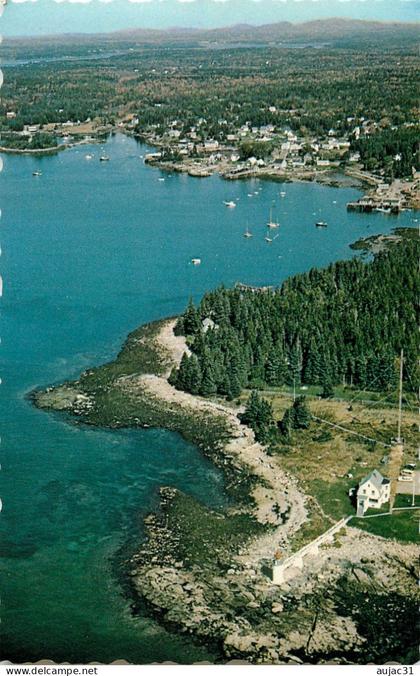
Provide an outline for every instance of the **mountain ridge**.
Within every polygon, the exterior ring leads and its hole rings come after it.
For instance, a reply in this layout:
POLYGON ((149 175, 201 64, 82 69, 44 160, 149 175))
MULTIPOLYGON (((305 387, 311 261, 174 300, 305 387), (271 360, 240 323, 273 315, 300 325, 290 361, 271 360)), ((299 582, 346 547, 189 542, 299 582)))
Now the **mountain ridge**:
POLYGON ((54 41, 59 40, 63 42, 75 41, 80 42, 117 41, 141 41, 146 44, 152 42, 160 43, 185 40, 194 40, 198 42, 218 42, 252 40, 264 43, 275 40, 310 39, 333 41, 339 39, 363 37, 370 36, 375 39, 375 34, 381 33, 381 38, 401 33, 408 34, 412 37, 420 38, 420 22, 376 21, 335 17, 327 19, 319 19, 302 22, 283 21, 258 25, 243 23, 234 24, 219 28, 206 29, 194 27, 174 27, 165 29, 135 28, 103 33, 71 33, 56 35, 13 37, 7 38, 7 43, 30 43, 54 41))

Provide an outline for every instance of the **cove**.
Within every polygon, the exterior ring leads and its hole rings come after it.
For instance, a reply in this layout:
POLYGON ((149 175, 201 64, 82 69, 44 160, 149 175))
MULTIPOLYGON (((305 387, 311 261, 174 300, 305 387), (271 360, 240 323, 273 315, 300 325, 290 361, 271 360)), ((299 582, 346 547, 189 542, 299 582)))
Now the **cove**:
POLYGON ((1 363, 2 451, 1 494, 4 505, 0 520, 2 598, 1 659, 31 661, 43 658, 69 662, 110 661, 123 658, 136 663, 168 660, 187 662, 217 658, 217 653, 167 632, 149 618, 133 615, 115 573, 115 559, 121 547, 138 542, 142 535, 142 517, 156 506, 159 485, 175 485, 213 507, 224 507, 223 476, 195 448, 176 435, 163 430, 113 431, 87 428, 34 409, 25 396, 31 389, 75 377, 84 369, 112 359, 128 333, 140 324, 181 312, 191 295, 197 301, 205 291, 221 284, 276 285, 290 275, 355 255, 348 245, 360 237, 390 231, 393 227, 415 225, 412 213, 398 215, 347 213, 344 205, 361 194, 356 189, 336 189, 314 184, 282 184, 256 180, 227 182, 216 176, 200 180, 145 167, 142 158, 149 148, 119 134, 102 145, 80 146, 51 157, 4 157, 4 170, 0 177, 3 294, 1 363), (270 245, 264 239, 272 202, 280 234, 270 245), (329 228, 317 229, 313 223, 327 220, 329 228), (234 200, 237 208, 228 210, 222 202, 234 200), (242 236, 247 226, 254 235, 248 240, 242 236), (110 162, 98 162, 101 154, 109 155, 110 162), (202 261, 200 266, 190 265, 195 256, 202 261))

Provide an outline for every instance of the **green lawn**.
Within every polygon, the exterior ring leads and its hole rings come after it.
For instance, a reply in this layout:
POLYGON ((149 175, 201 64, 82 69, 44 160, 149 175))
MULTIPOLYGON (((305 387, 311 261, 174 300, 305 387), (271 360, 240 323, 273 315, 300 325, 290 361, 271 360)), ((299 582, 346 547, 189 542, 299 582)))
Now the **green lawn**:
MULTIPOLYGON (((395 500, 394 504, 394 508, 397 507, 412 507, 412 495, 408 494, 397 494, 395 500)), ((414 505, 420 507, 420 495, 416 495, 415 498, 414 505)))
POLYGON ((379 508, 370 508, 365 512, 365 516, 370 516, 384 514, 389 512, 389 506, 390 508, 389 502, 388 502, 384 504, 379 508))
POLYGON ((411 510, 395 512, 391 515, 368 519, 360 518, 353 518, 349 523, 349 525, 386 538, 399 540, 405 542, 419 542, 419 529, 420 509, 418 510, 411 510))

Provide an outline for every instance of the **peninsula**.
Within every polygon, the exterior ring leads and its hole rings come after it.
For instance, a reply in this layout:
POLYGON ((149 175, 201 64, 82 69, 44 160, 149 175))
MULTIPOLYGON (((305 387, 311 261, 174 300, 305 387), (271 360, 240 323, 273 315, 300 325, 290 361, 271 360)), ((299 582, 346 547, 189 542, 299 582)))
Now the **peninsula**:
MULTIPOLYGON (((367 302, 354 271, 371 285, 381 282, 385 296, 394 287, 393 306, 406 317, 399 336, 406 345, 411 340, 411 297, 406 284, 393 284, 403 274, 412 279, 417 242, 403 236, 395 238, 372 262, 348 261, 286 281, 281 290, 225 290, 206 295, 198 309, 190 305, 181 319, 171 319, 144 326, 131 334, 114 362, 84 372, 78 380, 32 393, 36 406, 70 413, 83 424, 116 427, 156 426, 175 430, 197 445, 224 473, 231 504, 223 511, 213 511, 171 486, 161 487, 160 511, 146 517, 146 539, 125 566, 133 597, 141 597, 148 611, 169 627, 218 645, 225 659, 242 658, 255 663, 361 663, 394 660, 410 663, 416 659, 415 619, 419 602, 416 570, 417 496, 413 505, 397 478, 404 464, 413 464, 416 451, 416 417, 408 406, 401 409, 404 444, 395 439, 397 413, 392 363, 397 367, 397 353, 379 363, 365 363, 371 375, 362 376, 359 354, 352 384, 338 384, 335 369, 329 368, 330 382, 324 377, 321 389, 313 360, 311 377, 298 361, 274 366, 271 350, 255 317, 263 318, 266 303, 272 308, 271 320, 278 321, 272 335, 283 330, 274 303, 301 303, 316 288, 319 303, 327 302, 326 313, 356 312, 358 303, 367 302), (350 494, 377 468, 391 480, 391 503, 358 518, 350 494), (235 331, 240 331, 240 314, 247 311, 248 340, 253 341, 251 327, 260 337, 260 357, 266 376, 253 358, 249 372, 245 357, 235 352, 235 331), (218 371, 218 333, 235 368, 218 371), (278 566, 285 568, 280 582, 274 571, 278 566), (396 296, 405 287, 404 307, 396 296), (215 372, 205 365, 209 355, 215 372), (320 297, 322 287, 330 300, 320 297), (384 272, 390 275, 384 288, 384 272)), ((410 351, 406 349, 405 378, 411 377, 410 351)), ((378 336, 387 311, 384 305, 377 318, 378 336)), ((301 323, 300 347, 306 350, 305 322, 301 323)), ((391 350, 391 334, 380 337, 384 348, 391 350)), ((330 367, 334 362, 333 341, 329 342, 330 367)), ((290 337, 292 326, 286 312, 285 329, 290 337)), ((411 403, 410 385, 407 381, 407 403, 411 403)), ((374 331, 369 339, 372 347, 377 336, 374 331)), ((354 356, 347 352, 350 365, 354 356)))

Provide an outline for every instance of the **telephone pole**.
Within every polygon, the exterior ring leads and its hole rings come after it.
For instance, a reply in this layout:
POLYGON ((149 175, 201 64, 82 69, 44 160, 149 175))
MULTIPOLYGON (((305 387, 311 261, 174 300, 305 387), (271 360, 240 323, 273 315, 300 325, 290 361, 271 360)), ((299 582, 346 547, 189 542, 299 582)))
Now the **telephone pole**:
POLYGON ((398 420, 397 443, 401 444, 402 442, 401 432, 402 416, 402 403, 403 381, 403 350, 402 348, 400 358, 400 367, 399 390, 399 401, 398 420))

